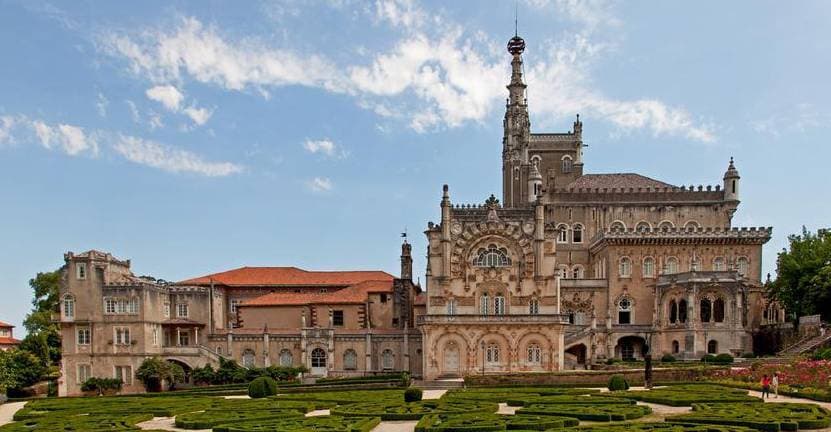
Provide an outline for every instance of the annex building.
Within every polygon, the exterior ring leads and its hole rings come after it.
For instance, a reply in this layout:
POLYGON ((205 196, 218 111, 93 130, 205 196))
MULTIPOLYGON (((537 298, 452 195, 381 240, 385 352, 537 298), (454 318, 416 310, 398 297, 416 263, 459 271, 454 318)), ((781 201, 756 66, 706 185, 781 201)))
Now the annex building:
POLYGON ((60 319, 64 341, 60 395, 80 394, 80 385, 89 377, 121 377, 128 392, 143 390, 132 376, 145 357, 157 355, 190 369, 231 357, 244 366, 306 365, 314 376, 345 376, 403 369, 428 380, 477 373, 552 371, 579 367, 608 358, 637 359, 649 352, 693 359, 707 353, 741 353, 753 350, 751 333, 771 316, 784 317, 784 313, 762 313, 773 306, 764 299, 761 280, 762 247, 771 237, 771 228, 733 228, 732 218, 739 205, 740 177, 732 158, 720 184, 713 186, 678 186, 633 173, 584 173, 582 123, 578 117, 569 133, 532 133, 522 71, 523 39, 514 36, 508 44, 512 67, 502 137, 502 196, 473 204, 452 203, 449 186, 443 186, 439 222, 427 224, 428 249, 425 287, 414 284, 410 244, 403 242, 399 277, 379 271, 316 272, 290 267, 245 267, 173 283, 134 276, 129 263, 104 252, 66 253, 60 319))

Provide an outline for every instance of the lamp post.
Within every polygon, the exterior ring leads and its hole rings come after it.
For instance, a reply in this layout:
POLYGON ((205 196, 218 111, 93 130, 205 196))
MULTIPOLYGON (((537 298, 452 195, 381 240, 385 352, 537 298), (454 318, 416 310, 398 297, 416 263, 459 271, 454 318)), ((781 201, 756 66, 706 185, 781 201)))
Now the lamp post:
POLYGON ((485 343, 484 341, 480 341, 480 346, 482 353, 482 374, 484 377, 485 371, 485 343))

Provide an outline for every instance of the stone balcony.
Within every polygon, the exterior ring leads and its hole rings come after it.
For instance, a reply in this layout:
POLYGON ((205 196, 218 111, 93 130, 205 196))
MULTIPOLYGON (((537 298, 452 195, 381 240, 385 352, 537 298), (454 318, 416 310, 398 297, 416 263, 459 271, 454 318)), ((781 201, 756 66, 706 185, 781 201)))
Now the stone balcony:
POLYGON ((417 322, 418 325, 440 324, 462 324, 466 325, 485 324, 569 324, 569 319, 568 315, 558 314, 536 314, 532 315, 526 314, 484 315, 474 314, 472 315, 423 315, 418 317, 417 322))

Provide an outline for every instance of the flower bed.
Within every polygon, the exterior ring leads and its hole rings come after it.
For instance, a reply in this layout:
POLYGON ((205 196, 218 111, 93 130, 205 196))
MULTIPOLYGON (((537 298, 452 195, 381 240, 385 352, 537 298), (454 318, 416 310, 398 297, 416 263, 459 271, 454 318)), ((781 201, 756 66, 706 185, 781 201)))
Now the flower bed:
POLYGON ((215 426, 212 432, 267 432, 278 431, 285 432, 300 431, 305 432, 309 431, 322 432, 369 432, 381 422, 380 418, 366 417, 357 417, 347 418, 335 416, 323 416, 319 417, 303 417, 267 420, 260 420, 215 426))
POLYGON ((516 414, 525 415, 549 415, 571 417, 581 420, 606 422, 630 420, 639 418, 652 413, 652 409, 649 406, 625 404, 598 404, 584 405, 572 404, 568 405, 562 404, 558 405, 552 404, 531 404, 518 410, 516 414))
POLYGON ((732 368, 727 370, 715 371, 709 377, 715 380, 729 380, 752 383, 759 383, 764 375, 772 376, 775 372, 779 374, 779 383, 796 389, 803 388, 811 388, 828 391, 831 378, 831 360, 816 360, 798 359, 786 364, 770 364, 762 362, 756 362, 746 368, 732 368))
POLYGON ((474 432, 516 430, 537 431, 577 426, 579 421, 573 418, 550 416, 532 416, 516 415, 512 416, 492 414, 459 414, 455 415, 441 414, 432 414, 423 417, 415 427, 415 432, 474 432))
POLYGON ((764 404, 760 403, 723 403, 719 404, 693 404, 693 412, 670 417, 666 419, 667 422, 684 423, 696 423, 744 426, 767 432, 792 431, 803 429, 817 429, 829 427, 831 423, 831 412, 815 404, 773 403, 764 404))
POLYGON ((759 402, 760 399, 748 395, 746 391, 738 390, 719 386, 694 384, 652 389, 647 391, 638 391, 612 392, 602 395, 612 397, 622 397, 646 402, 672 406, 690 406, 694 403, 720 403, 743 402, 759 402))
POLYGON ((342 406, 331 410, 331 414, 348 417, 359 416, 380 417, 383 421, 406 420, 418 420, 427 414, 436 414, 493 413, 497 411, 498 407, 496 403, 486 401, 464 400, 429 400, 407 403, 403 399, 399 402, 395 401, 371 402, 359 402, 342 406))

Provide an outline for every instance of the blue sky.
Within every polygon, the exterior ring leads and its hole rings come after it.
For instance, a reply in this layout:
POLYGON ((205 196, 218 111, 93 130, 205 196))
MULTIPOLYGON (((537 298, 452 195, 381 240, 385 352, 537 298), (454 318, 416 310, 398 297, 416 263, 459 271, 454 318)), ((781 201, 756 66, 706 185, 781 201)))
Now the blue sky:
MULTIPOLYGON (((29 280, 35 273, 60 267, 63 252, 99 249, 133 260, 135 272, 175 280, 244 265, 293 265, 311 269, 381 269, 398 274, 399 233, 406 228, 415 247, 417 274, 423 278, 426 222, 437 218, 442 183, 450 184, 454 202, 480 202, 500 189, 501 120, 510 68, 504 45, 513 32, 514 2, 323 1, 247 2, 53 2, 0 0, 0 291, 0 319, 19 325, 30 306, 29 280)), ((518 29, 528 44, 525 54, 532 131, 567 131, 576 113, 584 120, 586 172, 636 172, 676 184, 720 184, 729 156, 734 156, 744 184, 736 225, 774 226, 774 238, 765 248, 765 271, 773 271, 775 255, 791 232, 827 226, 831 209, 826 188, 831 122, 831 27, 831 2, 805 1, 796 6, 774 1, 705 2, 520 0, 518 29)))

